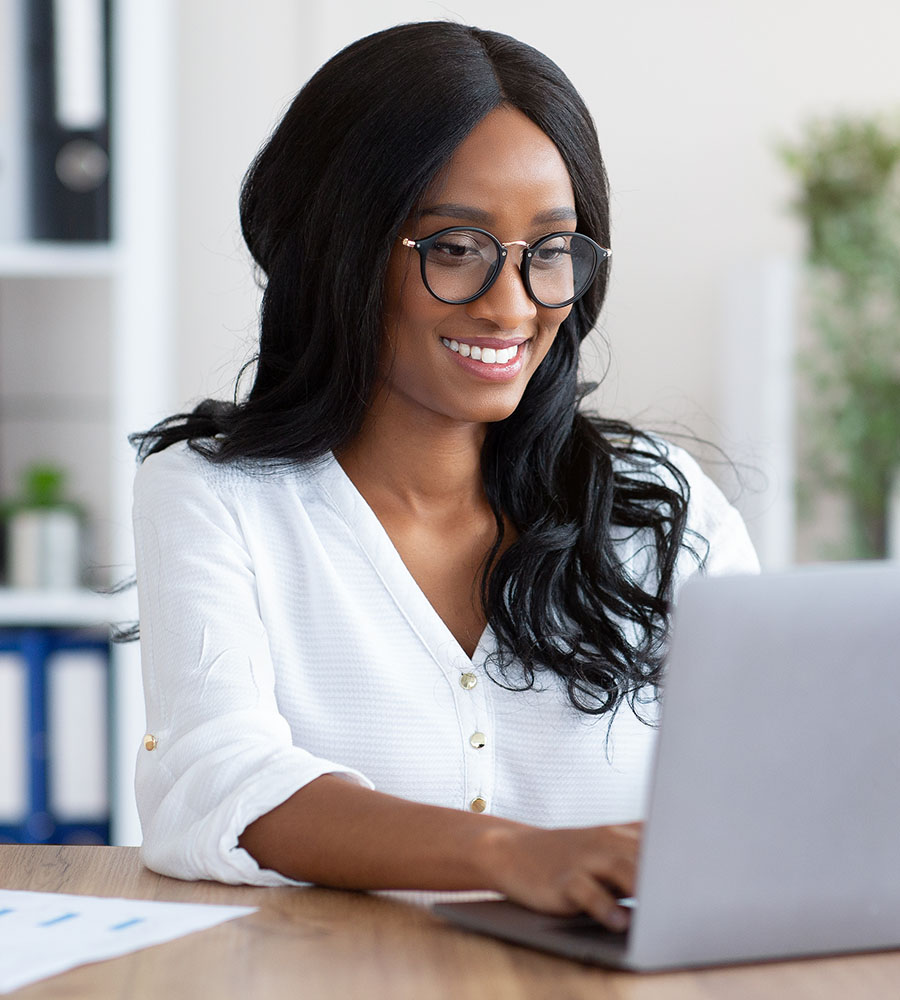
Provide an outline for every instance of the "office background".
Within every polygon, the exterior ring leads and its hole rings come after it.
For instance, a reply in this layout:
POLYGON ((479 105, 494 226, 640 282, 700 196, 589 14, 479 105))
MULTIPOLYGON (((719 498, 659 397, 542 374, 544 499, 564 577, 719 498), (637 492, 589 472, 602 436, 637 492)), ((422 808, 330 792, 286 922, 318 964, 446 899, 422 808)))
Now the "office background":
MULTIPOLYGON (((614 254, 611 288, 598 331, 585 349, 585 374, 603 381, 592 402, 602 412, 671 434, 686 430, 723 448, 737 470, 703 447, 700 456, 745 514, 766 567, 816 555, 815 538, 795 528, 793 345, 808 338, 802 267, 803 229, 787 208, 795 192, 775 145, 798 137, 806 120, 840 113, 900 112, 900 73, 894 51, 900 32, 900 8, 877 0, 728 0, 647 0, 626 4, 457 0, 453 5, 420 0, 328 3, 324 0, 160 0, 151 11, 134 0, 121 0, 128 59, 112 101, 127 109, 111 153, 129 166, 113 195, 114 241, 110 256, 30 260, 28 253, 0 251, 0 497, 15 495, 23 466, 36 459, 59 463, 68 473, 67 493, 87 511, 94 564, 103 583, 129 574, 127 495, 132 466, 123 435, 208 395, 228 397, 237 371, 254 352, 258 292, 237 225, 237 199, 242 173, 298 88, 338 48, 371 31, 407 20, 448 18, 508 32, 544 50, 566 70, 593 112, 611 180, 614 254)), ((130 795, 130 766, 142 729, 137 666, 119 664, 114 713, 114 796, 121 808, 112 839, 123 844, 138 841, 135 816, 120 804, 130 795)))
MULTIPOLYGON (((592 403, 600 410, 667 433, 686 430, 724 447, 737 473, 705 448, 700 455, 746 515, 766 566, 818 555, 814 541, 794 538, 792 344, 805 336, 801 225, 789 212, 794 183, 776 153, 777 142, 796 139, 806 121, 844 111, 864 113, 900 109, 900 75, 892 45, 900 30, 900 8, 875 0, 813 2, 809 0, 689 0, 590 5, 570 0, 548 5, 501 0, 444 4, 424 0, 346 1, 299 0, 190 0, 167 4, 166 94, 148 97, 148 107, 166 120, 146 130, 131 116, 130 152, 152 164, 157 192, 143 239, 154 243, 166 288, 158 333, 144 331, 144 363, 166 368, 166 392, 150 410, 155 418, 207 395, 228 396, 237 370, 253 351, 258 293, 237 225, 237 195, 243 171, 299 86, 338 48, 367 32, 410 19, 451 18, 513 33, 543 49, 567 70, 595 117, 611 180, 613 233, 612 283, 598 333, 584 349, 586 375, 603 381, 592 403)), ((111 353, 106 347, 106 288, 102 281, 55 282, 36 304, 20 305, 21 288, 11 283, 0 296, 0 325, 69 330, 66 337, 33 334, 0 337, 0 412, 8 418, 0 431, 0 497, 15 494, 23 464, 36 452, 67 467, 72 495, 93 514, 97 563, 122 565, 117 546, 110 542, 109 476, 105 461, 111 353), (12 405, 34 382, 35 388, 23 409, 12 405)), ((135 220, 140 187, 133 183, 119 200, 135 220)), ((146 87, 160 89, 159 71, 146 87)))

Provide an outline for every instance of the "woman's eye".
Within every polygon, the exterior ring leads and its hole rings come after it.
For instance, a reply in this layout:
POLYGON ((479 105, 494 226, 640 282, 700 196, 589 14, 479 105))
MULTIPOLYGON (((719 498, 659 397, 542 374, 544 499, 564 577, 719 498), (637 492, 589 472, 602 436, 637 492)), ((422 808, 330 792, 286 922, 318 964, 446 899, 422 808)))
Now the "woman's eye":
POLYGON ((476 251, 474 247, 460 243, 452 242, 441 242, 434 245, 433 250, 439 253, 447 256, 458 257, 464 256, 468 253, 475 253, 476 251))
POLYGON ((439 264, 457 266, 466 265, 480 261, 483 257, 484 253, 483 249, 473 240, 465 237, 448 237, 442 239, 434 244, 428 254, 429 261, 439 264))
POLYGON ((538 264, 548 265, 561 263, 565 257, 570 256, 570 251, 563 247, 542 247, 534 254, 533 261, 538 264))

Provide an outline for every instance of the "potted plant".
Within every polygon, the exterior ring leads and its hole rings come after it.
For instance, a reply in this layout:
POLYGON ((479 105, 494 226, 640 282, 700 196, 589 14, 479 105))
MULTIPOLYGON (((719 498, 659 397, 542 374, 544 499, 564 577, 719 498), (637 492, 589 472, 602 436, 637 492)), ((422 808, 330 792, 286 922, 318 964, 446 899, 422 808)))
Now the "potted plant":
POLYGON ((806 227, 813 345, 800 356, 800 375, 808 380, 803 410, 804 454, 800 476, 801 510, 825 491, 844 497, 849 513, 849 528, 836 553, 850 557, 882 557, 887 554, 891 497, 900 472, 900 119, 841 117, 809 123, 799 141, 781 146, 780 155, 800 185, 794 207, 806 227))

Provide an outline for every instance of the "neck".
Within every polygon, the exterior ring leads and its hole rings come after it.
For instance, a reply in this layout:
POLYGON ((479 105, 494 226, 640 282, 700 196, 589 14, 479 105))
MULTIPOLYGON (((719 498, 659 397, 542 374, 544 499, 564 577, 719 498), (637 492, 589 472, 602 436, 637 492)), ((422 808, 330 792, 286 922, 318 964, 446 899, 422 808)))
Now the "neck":
POLYGON ((349 477, 366 498, 389 498, 392 504, 414 513, 484 505, 484 498, 480 460, 487 425, 454 421, 438 415, 419 412, 412 419, 402 406, 385 405, 377 399, 367 415, 360 432, 336 457, 349 477))

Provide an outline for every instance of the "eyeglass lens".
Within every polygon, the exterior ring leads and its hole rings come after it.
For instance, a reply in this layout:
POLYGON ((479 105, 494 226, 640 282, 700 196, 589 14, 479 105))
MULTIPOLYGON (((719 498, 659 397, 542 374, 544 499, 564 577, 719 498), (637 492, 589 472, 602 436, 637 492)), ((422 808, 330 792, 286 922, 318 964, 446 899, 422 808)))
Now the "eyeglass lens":
MULTIPOLYGON (((447 302, 460 302, 477 296, 491 281, 500 263, 498 247, 486 234, 466 229, 459 229, 442 234, 425 254, 425 280, 433 294, 447 302)), ((593 277, 598 254, 590 241, 576 234, 559 234, 546 237, 532 247, 532 257, 523 259, 523 271, 527 272, 533 296, 541 303, 548 306, 562 305, 581 295, 593 277)))

